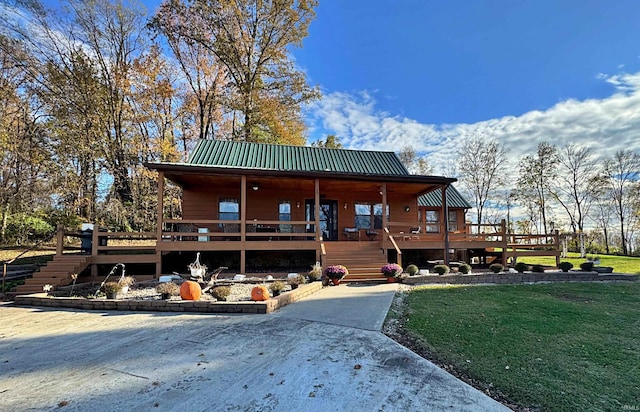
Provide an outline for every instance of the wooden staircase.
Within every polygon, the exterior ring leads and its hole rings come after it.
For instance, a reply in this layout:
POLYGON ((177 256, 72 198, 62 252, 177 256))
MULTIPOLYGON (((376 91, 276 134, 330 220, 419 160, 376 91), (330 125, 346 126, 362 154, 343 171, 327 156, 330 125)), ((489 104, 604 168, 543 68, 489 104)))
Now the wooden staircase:
POLYGON ((386 277, 380 272, 381 267, 388 262, 378 242, 360 241, 343 241, 339 242, 325 242, 326 255, 323 261, 323 266, 336 265, 344 265, 349 270, 349 275, 345 276, 341 282, 381 282, 386 281, 386 277))
POLYGON ((32 278, 26 279, 24 285, 17 286, 12 295, 19 295, 43 292, 43 286, 49 284, 55 287, 67 285, 72 283, 71 274, 75 273, 78 274, 88 267, 91 256, 87 255, 56 255, 52 261, 33 274, 32 278))

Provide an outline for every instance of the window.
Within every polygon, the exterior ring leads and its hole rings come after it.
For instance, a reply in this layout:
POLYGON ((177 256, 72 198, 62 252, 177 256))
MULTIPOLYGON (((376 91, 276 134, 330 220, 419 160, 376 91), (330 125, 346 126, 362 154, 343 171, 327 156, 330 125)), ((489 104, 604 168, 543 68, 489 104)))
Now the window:
POLYGON ((355 227, 362 229, 371 229, 372 207, 370 204, 361 203, 357 203, 354 205, 355 209, 355 227))
POLYGON ((282 221, 291 221, 291 206, 290 201, 286 200, 280 202, 279 207, 279 220, 282 221))
POLYGON ((427 210, 425 214, 426 232, 429 233, 438 233, 440 230, 439 215, 438 211, 427 210))
POLYGON ((219 199, 219 220, 239 220, 239 203, 237 199, 219 199))
POLYGON ((448 218, 449 232, 453 232, 458 231, 457 216, 457 211, 453 210, 449 210, 448 214, 448 218))
MULTIPOLYGON (((366 203, 357 203, 354 205, 355 209, 355 226, 360 229, 382 229, 382 221, 383 207, 381 203, 374 204, 366 203)), ((389 210, 387 205, 387 220, 389 217, 389 210)))

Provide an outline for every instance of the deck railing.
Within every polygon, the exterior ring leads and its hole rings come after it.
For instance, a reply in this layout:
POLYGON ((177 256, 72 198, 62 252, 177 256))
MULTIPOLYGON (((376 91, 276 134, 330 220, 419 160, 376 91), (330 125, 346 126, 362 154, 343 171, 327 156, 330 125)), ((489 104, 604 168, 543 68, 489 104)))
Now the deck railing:
MULTIPOLYGON (((173 220, 165 220, 162 235, 162 241, 197 241, 201 242, 220 241, 242 241, 242 220, 173 220)), ((244 236, 246 241, 283 240, 310 241, 316 241, 315 221, 295 221, 261 220, 256 219, 244 222, 244 236)))

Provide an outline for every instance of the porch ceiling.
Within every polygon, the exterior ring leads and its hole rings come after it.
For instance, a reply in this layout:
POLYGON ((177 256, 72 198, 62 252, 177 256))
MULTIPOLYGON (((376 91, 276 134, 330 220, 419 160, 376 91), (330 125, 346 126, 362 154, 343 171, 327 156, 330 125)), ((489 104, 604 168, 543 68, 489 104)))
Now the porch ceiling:
MULTIPOLYGON (((372 181, 356 179, 320 178, 320 185, 321 191, 328 190, 349 193, 365 193, 380 192, 382 183, 386 183, 388 195, 418 196, 440 188, 443 183, 410 182, 388 182, 383 179, 372 181)), ((177 173, 165 172, 165 177, 186 189, 190 189, 198 187, 239 188, 241 176, 233 175, 198 174, 188 173, 177 173)), ((314 192, 314 178, 297 176, 279 176, 247 175, 247 185, 249 189, 256 182, 260 188, 268 190, 282 190, 306 192, 314 192)))

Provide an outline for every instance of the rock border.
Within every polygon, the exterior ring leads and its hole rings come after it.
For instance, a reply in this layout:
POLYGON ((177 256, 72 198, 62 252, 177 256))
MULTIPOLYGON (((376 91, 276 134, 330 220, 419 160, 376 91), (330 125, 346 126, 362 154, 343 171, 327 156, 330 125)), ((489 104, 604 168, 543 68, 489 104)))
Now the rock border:
POLYGON ((298 286, 298 288, 265 301, 259 302, 248 301, 234 302, 188 301, 164 300, 158 301, 119 299, 90 299, 79 297, 53 297, 43 293, 16 296, 13 304, 19 306, 29 306, 78 309, 87 310, 100 310, 169 312, 225 313, 258 314, 268 314, 299 300, 322 289, 322 282, 314 282, 298 286))
POLYGON ((568 272, 555 272, 535 273, 531 272, 519 273, 505 272, 496 274, 492 273, 469 274, 425 275, 410 276, 403 278, 402 283, 413 285, 422 284, 514 284, 543 282, 598 281, 640 281, 640 277, 636 275, 618 274, 599 274, 595 272, 587 272, 572 271, 568 272))

